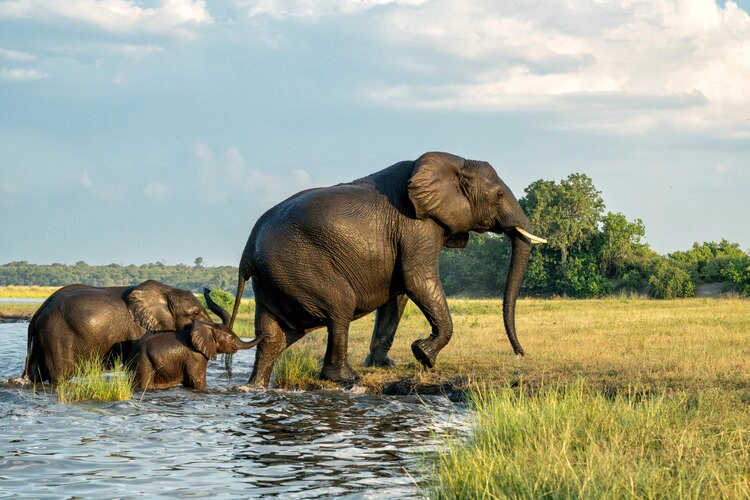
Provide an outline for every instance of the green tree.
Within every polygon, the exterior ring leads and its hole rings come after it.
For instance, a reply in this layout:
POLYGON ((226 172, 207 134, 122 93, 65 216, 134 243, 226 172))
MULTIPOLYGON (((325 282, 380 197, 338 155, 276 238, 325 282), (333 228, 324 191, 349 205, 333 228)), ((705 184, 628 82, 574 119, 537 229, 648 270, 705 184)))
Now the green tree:
POLYGON ((545 294, 556 294, 576 296, 598 296, 609 292, 608 285, 597 269, 596 243, 603 211, 605 207, 601 194, 595 187, 592 180, 584 174, 574 173, 557 183, 553 181, 539 180, 528 186, 520 203, 528 217, 534 233, 544 236, 550 243, 533 247, 525 282, 525 289, 545 294))

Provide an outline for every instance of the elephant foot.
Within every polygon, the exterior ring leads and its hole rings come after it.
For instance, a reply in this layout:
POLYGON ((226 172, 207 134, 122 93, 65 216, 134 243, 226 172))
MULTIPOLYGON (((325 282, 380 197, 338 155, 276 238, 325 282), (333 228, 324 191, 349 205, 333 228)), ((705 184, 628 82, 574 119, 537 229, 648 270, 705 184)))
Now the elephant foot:
POLYGON ((365 367, 374 367, 391 368, 396 366, 396 362, 391 358, 386 355, 375 355, 371 353, 367 357, 364 362, 365 367))
POLYGON ((345 363, 340 366, 336 366, 324 365, 321 374, 321 378, 324 380, 328 380, 339 383, 346 384, 357 382, 359 379, 358 373, 350 367, 348 363, 345 363))
POLYGON ((424 366, 428 368, 433 368, 435 363, 437 354, 434 350, 429 339, 418 339, 412 343, 411 348, 416 359, 424 366))

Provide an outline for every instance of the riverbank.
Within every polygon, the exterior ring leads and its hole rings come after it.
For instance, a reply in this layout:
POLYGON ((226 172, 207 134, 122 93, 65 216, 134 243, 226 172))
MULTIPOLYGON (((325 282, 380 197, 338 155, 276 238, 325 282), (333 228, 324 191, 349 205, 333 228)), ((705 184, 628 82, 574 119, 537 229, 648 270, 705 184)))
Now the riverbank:
MULTIPOLYGON (((420 311, 409 302, 390 353, 397 366, 391 369, 365 368, 362 363, 368 352, 374 318, 371 314, 351 324, 349 343, 350 364, 361 376, 360 385, 365 391, 378 394, 402 394, 406 393, 445 394, 453 399, 461 399, 467 390, 479 385, 498 386, 523 386, 525 390, 532 391, 561 382, 580 380, 607 393, 616 394, 636 385, 657 390, 681 390, 696 392, 713 389, 738 393, 750 402, 750 300, 738 298, 707 299, 657 300, 633 298, 613 298, 596 300, 524 299, 518 301, 516 318, 519 339, 527 353, 525 357, 514 356, 502 327, 502 301, 494 299, 449 299, 454 325, 454 336, 439 356, 434 370, 423 370, 413 357, 409 346, 414 339, 428 336, 430 328, 420 311)), ((325 351, 326 331, 321 329, 311 333, 291 347, 292 351, 306 351, 319 364, 325 351)), ((1 303, 0 320, 13 321, 29 319, 40 304, 26 303, 1 303)), ((239 335, 253 337, 253 304, 242 304, 235 329, 239 335)), ((311 389, 330 387, 328 383, 309 376, 292 387, 311 389)))
MULTIPOLYGON (((373 314, 351 324, 349 344, 350 363, 361 376, 360 384, 367 392, 388 394, 421 393, 444 393, 453 399, 461 399, 467 390, 479 386, 523 386, 524 390, 532 392, 551 385, 582 380, 590 387, 612 395, 628 391, 633 385, 660 392, 681 390, 693 393, 713 389, 735 393, 750 402, 750 300, 738 298, 708 299, 656 300, 632 298, 613 298, 599 300, 519 299, 516 316, 519 339, 527 354, 523 357, 514 356, 504 332, 501 318, 502 300, 449 299, 454 323, 454 336, 439 356, 435 368, 425 371, 413 358, 409 344, 415 339, 428 336, 430 328, 420 311, 411 302, 407 307, 390 353, 397 366, 391 369, 365 368, 362 363, 368 352, 374 318, 373 314)), ((291 350, 307 350, 320 360, 325 352, 326 332, 322 329, 313 332, 292 346, 291 350)), ((235 329, 243 335, 252 336, 249 308, 244 306, 235 329)), ((309 380, 301 386, 309 388, 326 387, 323 381, 309 380)))
POLYGON ((24 321, 28 321, 41 304, 41 303, 8 302, 7 302, 0 303, 0 323, 7 323, 24 321))

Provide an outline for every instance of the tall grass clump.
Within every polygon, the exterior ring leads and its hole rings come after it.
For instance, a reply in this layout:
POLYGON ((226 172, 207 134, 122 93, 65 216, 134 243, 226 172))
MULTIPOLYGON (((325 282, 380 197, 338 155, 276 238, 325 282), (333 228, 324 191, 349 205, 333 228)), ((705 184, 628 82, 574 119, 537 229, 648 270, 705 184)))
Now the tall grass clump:
POLYGON ((319 362, 316 357, 309 348, 303 346, 286 349, 277 359, 274 367, 273 376, 274 385, 281 388, 293 390, 303 390, 319 384, 320 380, 319 374, 320 370, 319 362))
POLYGON ((508 388, 473 392, 471 402, 476 411, 476 420, 470 437, 465 442, 450 436, 435 460, 432 483, 425 493, 435 498, 628 498, 750 498, 750 416, 745 403, 716 391, 701 395, 692 395, 682 392, 671 394, 652 394, 636 389, 609 397, 576 381, 530 394, 508 388), (744 411, 737 411, 737 406, 745 406, 744 411))
POLYGON ((105 368, 101 358, 92 358, 79 363, 76 367, 72 378, 56 385, 55 388, 59 402, 70 403, 95 399, 103 401, 118 401, 130 399, 133 393, 132 387, 135 375, 125 369, 121 362, 115 360, 115 367, 111 369, 105 368))

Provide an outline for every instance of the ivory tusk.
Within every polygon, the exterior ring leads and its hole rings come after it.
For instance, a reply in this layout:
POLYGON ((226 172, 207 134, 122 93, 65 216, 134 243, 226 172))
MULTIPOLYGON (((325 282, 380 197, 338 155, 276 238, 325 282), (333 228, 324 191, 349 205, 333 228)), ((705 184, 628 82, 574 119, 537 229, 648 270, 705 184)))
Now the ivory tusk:
POLYGON ((538 244, 547 243, 547 240, 534 235, 528 232, 520 227, 516 226, 515 229, 521 234, 527 238, 534 244, 538 244))

